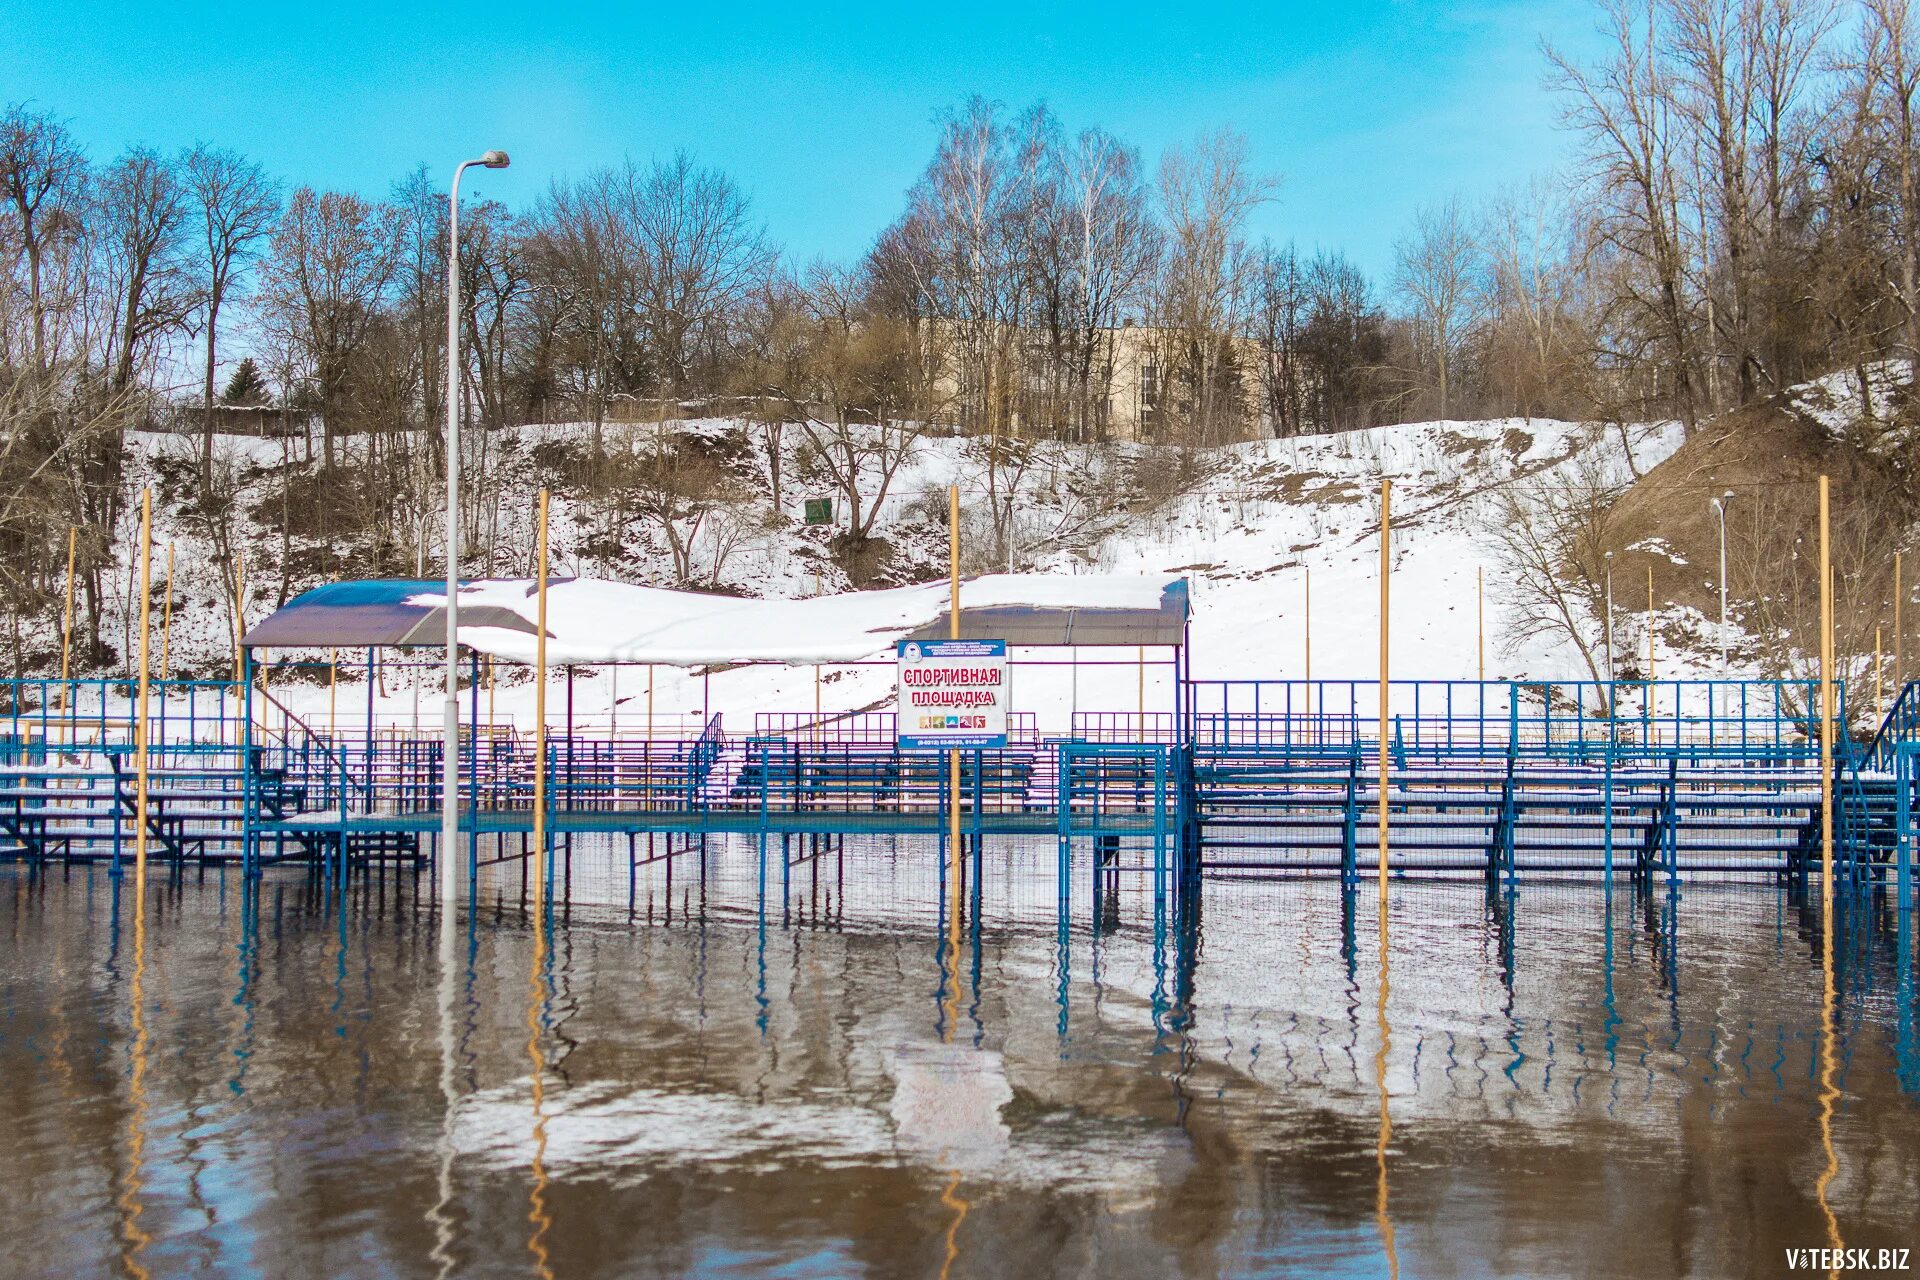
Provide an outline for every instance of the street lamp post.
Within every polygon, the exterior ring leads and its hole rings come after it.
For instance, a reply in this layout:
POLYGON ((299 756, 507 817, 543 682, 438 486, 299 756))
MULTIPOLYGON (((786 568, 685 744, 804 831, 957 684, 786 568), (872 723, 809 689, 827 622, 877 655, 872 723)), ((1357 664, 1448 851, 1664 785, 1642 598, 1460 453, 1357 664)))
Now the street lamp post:
POLYGON ((457 164, 450 189, 448 224, 446 395, 446 587, 445 688, 440 876, 442 907, 450 920, 456 905, 459 879, 456 862, 459 834, 459 659, 457 635, 460 544, 459 517, 460 465, 459 307, 458 210, 460 178, 467 167, 507 168, 510 160, 504 151, 489 150, 479 158, 457 164))

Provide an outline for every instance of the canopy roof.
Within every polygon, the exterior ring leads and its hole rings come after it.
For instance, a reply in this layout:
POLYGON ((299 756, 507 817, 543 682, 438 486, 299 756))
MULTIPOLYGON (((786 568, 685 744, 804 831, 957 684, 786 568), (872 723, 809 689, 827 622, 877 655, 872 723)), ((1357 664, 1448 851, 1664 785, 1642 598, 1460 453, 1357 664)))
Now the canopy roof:
MULTIPOLYGON (((890 653, 899 639, 934 639, 948 636, 949 585, 942 583, 797 600, 753 599, 644 587, 591 578, 551 579, 548 594, 548 661, 553 664, 627 662, 690 666, 752 661, 806 664, 849 662, 890 653)), ((985 575, 961 584, 961 636, 1037 646, 1181 646, 1189 610, 1188 583, 1176 576, 1069 576, 985 575)), ((330 584, 300 595, 245 633, 249 648, 341 648, 442 645, 445 637, 445 584, 410 580, 367 580, 330 584)), ((518 662, 535 657, 535 585, 528 579, 496 579, 466 583, 461 586, 459 643, 478 652, 518 662)))

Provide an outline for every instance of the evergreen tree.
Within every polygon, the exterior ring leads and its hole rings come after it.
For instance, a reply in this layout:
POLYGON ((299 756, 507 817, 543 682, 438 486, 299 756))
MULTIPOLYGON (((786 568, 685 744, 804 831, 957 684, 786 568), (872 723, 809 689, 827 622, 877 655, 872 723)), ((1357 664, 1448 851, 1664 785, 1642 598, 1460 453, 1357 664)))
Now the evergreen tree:
POLYGON ((270 403, 269 389, 264 377, 254 360, 250 357, 244 358, 233 374, 221 397, 222 403, 233 406, 261 406, 270 403))

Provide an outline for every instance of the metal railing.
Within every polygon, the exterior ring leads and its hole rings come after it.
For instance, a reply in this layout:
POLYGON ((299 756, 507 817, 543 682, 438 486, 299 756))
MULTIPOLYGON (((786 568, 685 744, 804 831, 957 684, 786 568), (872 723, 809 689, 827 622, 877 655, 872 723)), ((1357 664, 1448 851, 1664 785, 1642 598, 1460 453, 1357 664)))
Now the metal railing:
MULTIPOLYGON (((1441 757, 1452 754, 1571 754, 1598 744, 1661 752, 1680 750, 1734 757, 1754 749, 1818 751, 1810 708, 1818 698, 1817 681, 1546 682, 1542 681, 1390 681, 1387 687, 1388 734, 1402 758, 1441 757)), ((1313 752, 1378 741, 1381 698, 1378 681, 1326 680, 1307 681, 1199 680, 1188 682, 1188 736, 1198 749, 1281 748, 1313 752)), ((1844 684, 1839 688, 1841 723, 1845 723, 1844 684)))

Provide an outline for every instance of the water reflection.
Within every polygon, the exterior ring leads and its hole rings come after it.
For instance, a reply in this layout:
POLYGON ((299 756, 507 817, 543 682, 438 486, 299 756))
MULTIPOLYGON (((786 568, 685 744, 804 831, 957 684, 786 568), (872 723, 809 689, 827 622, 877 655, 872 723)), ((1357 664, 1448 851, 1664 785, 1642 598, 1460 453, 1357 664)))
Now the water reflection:
MULTIPOLYGON (((0 1124, 0 1185, 36 1188, 8 1228, 23 1273, 429 1275, 937 1274, 1487 1274, 1740 1274, 1776 1266, 1783 1247, 1905 1245, 1919 1184, 1913 922, 1881 904, 1802 897, 1767 885, 1632 889, 1396 885, 1371 947, 1338 885, 1216 883, 1157 908, 1147 886, 1121 885, 1102 923, 1061 918, 1051 878, 995 856, 948 946, 947 884, 910 849, 849 846, 836 925, 757 903, 757 850, 739 841, 713 854, 707 910, 651 926, 627 923, 625 868, 606 870, 606 912, 578 900, 571 924, 510 909, 443 922, 405 880, 330 892, 296 877, 164 886, 146 920, 102 878, 21 875, 0 900, 0 1124)), ((592 860, 576 854, 575 892, 598 885, 592 860)))
MULTIPOLYGON (((1821 894, 1821 970, 1822 986, 1820 1048, 1819 1128, 1825 1163, 1816 1185, 1816 1192, 1826 1224, 1827 1242, 1836 1251, 1845 1248, 1837 1216, 1830 1199, 1830 1189, 1840 1170, 1839 1156, 1834 1146, 1832 1128, 1834 1106, 1841 1094, 1835 1083, 1835 1021, 1837 986, 1835 971, 1833 875, 1829 866, 1825 887, 1821 894)), ((1837 1266, 1829 1274, 1838 1275, 1837 1266)))
POLYGON ((548 1178, 545 1162, 547 1143, 547 1122, 544 1108, 547 1064, 542 1038, 544 1015, 551 998, 550 946, 553 921, 543 899, 537 898, 526 1020, 532 1117, 531 1185, 527 1218, 532 1227, 527 1244, 538 1274, 551 1280, 553 1273, 546 1238, 553 1222, 547 1204, 548 1178))
POLYGON ((1374 1073, 1378 1091, 1379 1126, 1375 1147, 1377 1174, 1375 1215, 1390 1276, 1397 1280, 1399 1273, 1399 1260, 1389 1202, 1388 1147, 1393 1137, 1387 1074, 1387 1066, 1391 1049, 1391 1029, 1387 1013, 1390 985, 1389 909, 1387 893, 1383 884, 1378 906, 1378 1000, 1376 1013, 1378 1044, 1374 1066, 1374 1073))
POLYGON ((458 1097, 456 1083, 457 1042, 454 1027, 461 931, 453 913, 441 913, 438 930, 437 1045, 439 1058, 440 1124, 435 1143, 436 1167, 436 1198, 426 1213, 432 1236, 430 1257, 441 1280, 452 1274, 457 1263, 453 1247, 455 1238, 453 1163, 455 1147, 454 1130, 458 1097))
MULTIPOLYGON (((146 882, 144 861, 140 862, 128 910, 133 922, 132 960, 127 999, 130 1020, 126 1161, 117 1208, 120 1214, 121 1268, 135 1280, 147 1280, 150 1273, 140 1258, 152 1239, 139 1223, 146 1207, 143 1198, 148 1120, 147 1110, 148 1032, 146 1017, 146 882)), ((121 879, 114 879, 113 929, 117 948, 119 926, 121 879)))

